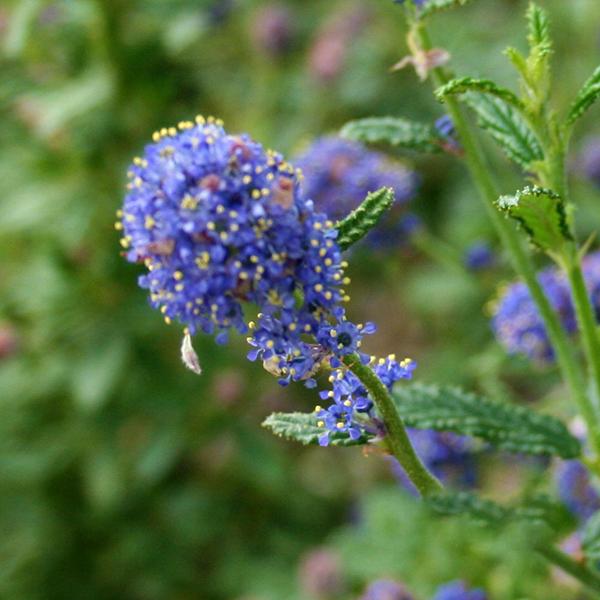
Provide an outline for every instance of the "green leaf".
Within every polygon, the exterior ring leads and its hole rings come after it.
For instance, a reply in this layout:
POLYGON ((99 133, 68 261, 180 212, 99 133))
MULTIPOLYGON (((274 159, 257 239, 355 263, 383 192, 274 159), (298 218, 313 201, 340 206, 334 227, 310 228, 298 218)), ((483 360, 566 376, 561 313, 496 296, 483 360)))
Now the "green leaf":
POLYGON ((480 94, 468 94, 467 102, 477 115, 478 125, 489 133, 509 158, 527 170, 532 163, 543 159, 543 153, 536 137, 516 110, 501 99, 480 94))
MULTIPOLYGON (((269 429, 277 436, 302 443, 303 445, 318 444, 318 439, 325 431, 324 427, 319 427, 315 415, 311 413, 303 413, 296 412, 292 413, 272 413, 263 423, 263 427, 269 429)), ((346 434, 341 432, 339 433, 331 433, 329 439, 329 446, 348 446, 363 445, 367 443, 373 436, 364 435, 357 440, 353 440, 346 434)))
POLYGON ((523 105, 519 98, 510 90, 499 86, 493 81, 486 79, 479 79, 468 77, 459 78, 453 79, 437 89, 435 93, 438 100, 443 102, 448 95, 464 94, 468 92, 477 92, 497 97, 518 109, 522 109, 523 105))
POLYGON ((480 438, 503 450, 514 452, 538 455, 556 455, 566 458, 574 458, 580 454, 580 444, 560 421, 550 416, 542 415, 527 408, 493 401, 464 391, 458 388, 415 383, 411 385, 399 386, 394 390, 394 399, 399 412, 405 423, 410 427, 448 431, 480 438))
POLYGON ((395 198, 394 193, 392 188, 382 188, 379 190, 368 194, 365 200, 358 207, 342 220, 337 223, 338 236, 337 241, 340 248, 345 250, 364 237, 372 228, 376 226, 382 215, 386 211, 393 205, 395 198))
POLYGON ((472 0, 427 0, 426 4, 421 8, 419 14, 420 18, 425 18, 437 13, 450 9, 464 6, 472 0))
POLYGON ((572 124, 586 112, 600 96, 600 65, 584 84, 578 93, 572 105, 567 118, 567 123, 572 124))
POLYGON ((503 196, 498 200, 497 205, 504 212, 517 221, 527 234, 531 242, 542 250, 551 253, 559 251, 565 243, 573 240, 569 225, 569 221, 565 204, 561 197, 549 190, 533 186, 524 189, 511 196, 503 196))
POLYGON ((600 512, 596 512, 587 522, 583 532, 582 543, 585 556, 590 564, 599 564, 600 560, 600 512))
POLYGON ((440 137, 434 127, 428 124, 411 121, 402 118, 388 117, 372 117, 349 122, 342 129, 340 133, 344 138, 367 143, 386 143, 394 146, 417 151, 435 153, 443 152, 440 137))
MULTIPOLYGON (((447 490, 442 493, 427 497, 426 502, 432 509, 441 514, 449 516, 466 515, 485 525, 504 525, 510 521, 519 520, 526 521, 530 524, 555 526, 560 509, 557 505, 546 498, 529 499, 525 504, 514 506, 504 506, 478 496, 471 492, 464 491, 456 492, 447 490)), ((561 512, 558 518, 564 518, 561 512)))
POLYGON ((527 16, 529 28, 528 40, 532 53, 546 54, 552 51, 552 42, 550 34, 550 25, 547 12, 536 4, 532 3, 528 6, 527 16))
POLYGON ((499 505, 491 501, 483 499, 470 492, 457 492, 447 491, 443 493, 426 497, 427 504, 434 510, 439 513, 450 516, 461 515, 468 515, 478 521, 488 524, 500 524, 506 521, 510 515, 510 510, 499 505))

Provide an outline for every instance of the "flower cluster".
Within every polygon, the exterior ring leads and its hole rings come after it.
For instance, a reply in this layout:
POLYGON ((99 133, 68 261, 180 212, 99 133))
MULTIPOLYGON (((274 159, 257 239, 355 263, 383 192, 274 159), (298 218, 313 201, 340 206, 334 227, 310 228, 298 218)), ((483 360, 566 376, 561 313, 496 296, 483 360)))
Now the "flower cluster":
POLYGON ((486 600, 487 597, 484 591, 479 589, 469 589, 464 582, 456 581, 440 586, 432 600, 486 600))
POLYGON ((586 467, 581 462, 574 460, 561 462, 558 466, 555 473, 555 479, 560 499, 570 511, 581 521, 585 521, 600 509, 600 496, 597 490, 592 485, 590 474, 586 467))
POLYGON ((391 246, 406 238, 404 222, 407 216, 405 212, 406 205, 414 197, 417 181, 416 175, 401 164, 393 161, 381 153, 369 150, 361 144, 333 136, 327 136, 317 140, 301 155, 297 158, 296 163, 304 172, 304 179, 301 184, 303 192, 315 202, 315 206, 334 220, 343 218, 360 204, 368 193, 383 187, 393 188, 396 199, 396 205, 389 219, 389 225, 376 229, 367 237, 374 246, 391 246))
MULTIPOLYGON (((330 399, 333 403, 326 409, 318 405, 315 409, 315 413, 319 427, 323 427, 323 433, 319 439, 319 443, 323 446, 329 445, 331 433, 345 433, 353 440, 359 439, 364 432, 382 433, 380 424, 374 419, 373 410, 373 403, 368 394, 367 390, 355 374, 340 364, 330 375, 329 380, 333 389, 320 392, 321 399, 330 399)), ((386 358, 377 360, 373 357, 364 357, 365 362, 369 363, 375 374, 390 391, 394 384, 402 379, 410 379, 416 366, 414 361, 407 359, 397 362, 393 354, 386 358)), ((372 330, 373 324, 368 324, 364 329, 372 330)))
POLYGON ((298 172, 277 153, 266 150, 246 135, 228 135, 218 120, 197 117, 196 122, 186 122, 154 134, 154 142, 146 147, 143 157, 135 159, 129 173, 129 190, 116 227, 123 230, 122 242, 128 261, 143 261, 149 270, 138 282, 150 292, 150 303, 164 314, 167 321, 179 320, 191 335, 199 331, 216 335, 217 342, 225 342, 231 328, 245 334, 250 329, 251 359, 261 358, 268 370, 277 374, 283 384, 291 379, 313 384, 312 376, 325 354, 341 355, 357 350, 363 332, 346 320, 342 303, 348 299, 342 287, 347 283, 332 221, 314 210, 312 202, 299 193, 298 172), (246 324, 243 305, 255 305, 260 312, 255 323, 246 324), (305 342, 307 334, 317 338, 319 345, 305 342))
POLYGON ((392 580, 386 579, 382 579, 372 582, 365 591, 360 600, 413 600, 413 596, 408 592, 404 586, 392 580))
MULTIPOLYGON (((500 299, 496 305, 492 321, 492 327, 497 338, 510 354, 523 354, 538 363, 548 363, 554 361, 554 353, 542 319, 526 285, 520 281, 505 288, 500 299)), ((552 306, 559 315, 564 328, 572 335, 577 329, 576 318, 568 287, 565 280, 555 269, 551 268, 543 271, 538 275, 538 279, 544 290, 552 306)))
MULTIPOLYGON (((495 306, 492 326, 496 336, 510 353, 524 354, 538 363, 548 363, 554 361, 554 353, 541 317, 525 284, 519 282, 506 287, 495 306)), ((571 335, 577 332, 577 325, 575 312, 567 282, 565 277, 557 268, 550 268, 541 272, 538 278, 551 304, 558 314, 565 331, 571 335)), ((596 313, 596 317, 600 321, 600 252, 594 252, 583 259, 582 268, 586 286, 596 313)))

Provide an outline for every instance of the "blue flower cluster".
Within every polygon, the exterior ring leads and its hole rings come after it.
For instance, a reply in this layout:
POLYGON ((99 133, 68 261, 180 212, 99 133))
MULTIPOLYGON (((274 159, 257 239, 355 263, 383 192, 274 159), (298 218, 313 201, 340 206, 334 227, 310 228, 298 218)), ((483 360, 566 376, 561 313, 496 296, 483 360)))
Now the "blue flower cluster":
POLYGON ((396 199, 396 205, 386 223, 370 233, 367 239, 376 247, 395 245, 407 238, 404 221, 407 217, 405 207, 414 196, 417 183, 416 175, 401 164, 391 160, 382 153, 370 150, 361 144, 333 136, 328 136, 316 140, 295 162, 303 172, 304 176, 301 186, 304 193, 314 200, 316 208, 335 220, 343 218, 358 206, 364 199, 368 193, 384 187, 393 188, 396 199))
POLYGON ((477 589, 469 589, 464 582, 456 581, 440 586, 432 600, 486 600, 487 596, 483 590, 477 589))
MULTIPOLYGON (((498 340, 511 354, 522 354, 541 364, 553 362, 554 353, 542 319, 526 285, 520 281, 506 287, 495 307, 495 313, 492 319, 492 327, 498 340)), ((543 271, 538 275, 538 279, 544 290, 552 306, 559 315, 563 326, 570 335, 577 331, 576 317, 567 283, 556 269, 551 268, 543 271)))
MULTIPOLYGON (((318 410, 324 427, 321 443, 326 446, 330 431, 342 431, 354 438, 360 435, 360 415, 369 414, 373 406, 359 380, 343 364, 344 357, 357 352, 366 365, 370 359, 359 351, 363 336, 375 332, 374 324, 357 325, 347 320, 343 303, 349 299, 342 287, 349 283, 336 239, 337 232, 332 221, 314 208, 313 202, 300 192, 300 173, 275 152, 267 150, 246 135, 229 135, 219 120, 199 118, 155 133, 143 156, 134 160, 129 172, 128 191, 116 227, 123 232, 121 243, 130 262, 143 262, 149 271, 138 279, 141 287, 149 290, 151 306, 160 309, 168 323, 175 319, 186 327, 181 357, 198 374, 201 370, 191 344, 191 336, 198 332, 214 334, 218 343, 225 343, 230 329, 249 334, 249 360, 257 360, 284 385, 292 381, 303 381, 309 388, 317 385, 313 376, 323 366, 333 369, 332 390, 325 395, 334 400, 331 408, 318 410), (245 306, 255 306, 257 319, 246 324, 245 306)), ((372 367, 388 387, 401 378, 409 378, 414 366, 409 360, 397 363, 391 356, 372 367)))
POLYGON ((558 466, 555 472, 555 479, 558 492, 560 499, 570 511, 574 515, 581 521, 585 521, 600 509, 600 496, 597 490, 592 485, 590 474, 586 467, 581 462, 574 460, 569 461, 561 461, 558 466))
POLYGON ((386 579, 381 579, 370 584, 361 597, 360 600, 413 600, 413 596, 408 592, 404 586, 392 580, 386 579))
MULTIPOLYGON (((428 1, 426 0, 412 0, 415 5, 419 7, 421 7, 428 1)), ((404 4, 406 0, 392 0, 397 4, 404 4)))
MULTIPOLYGON (((332 390, 322 391, 319 397, 331 400, 332 404, 326 409, 319 406, 315 407, 315 413, 319 427, 325 429, 319 439, 320 445, 325 446, 329 444, 331 433, 345 432, 351 439, 359 439, 364 432, 384 433, 373 414, 373 403, 365 387, 355 374, 339 363, 329 376, 329 381, 332 385, 332 390)), ((390 355, 386 358, 378 360, 374 357, 364 357, 365 362, 369 363, 374 372, 390 391, 397 381, 411 378, 416 365, 410 358, 397 362, 394 355, 390 355)), ((370 332, 374 331, 374 325, 369 323, 365 326, 370 332)))
MULTIPOLYGON (((539 363, 548 363, 554 361, 554 353, 542 320, 525 284, 518 282, 505 288, 498 302, 496 303, 492 320, 492 327, 498 340, 512 354, 522 354, 539 363)), ((538 278, 551 304, 558 314, 565 331, 571 335, 577 332, 576 316, 569 289, 565 276, 557 268, 549 268, 539 273, 538 278)), ((582 264, 583 273, 587 289, 596 313, 596 317, 600 322, 600 252, 597 251, 585 257, 582 264)))

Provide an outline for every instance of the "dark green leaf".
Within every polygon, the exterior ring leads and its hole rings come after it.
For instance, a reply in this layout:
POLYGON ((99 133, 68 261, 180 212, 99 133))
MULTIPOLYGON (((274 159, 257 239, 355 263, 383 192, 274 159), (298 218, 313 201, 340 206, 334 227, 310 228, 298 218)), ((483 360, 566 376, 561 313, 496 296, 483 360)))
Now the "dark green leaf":
POLYGON ((364 237, 372 228, 376 226, 383 213, 393 205, 395 198, 392 188, 382 188, 379 190, 368 194, 365 200, 351 213, 345 218, 337 223, 338 236, 337 240, 338 244, 343 251, 364 237))
POLYGON ((600 95, 600 67, 598 67, 589 79, 584 83, 571 107, 567 120, 569 124, 573 123, 584 114, 591 105, 597 100, 600 95))
MULTIPOLYGON (((318 444, 318 439, 325 431, 324 427, 319 427, 315 415, 311 413, 273 413, 263 422, 263 426, 272 431, 275 435, 307 445, 312 444, 318 444)), ((334 446, 352 446, 365 444, 369 441, 370 437, 364 436, 356 440, 350 439, 348 435, 340 432, 330 434, 329 445, 334 446)))
POLYGON ((450 95, 463 94, 469 92, 477 92, 497 97, 519 109, 523 109, 523 104, 515 94, 510 90, 499 86, 492 81, 487 79, 479 79, 468 77, 464 77, 451 80, 436 90, 435 93, 437 99, 443 102, 446 96, 450 95))
POLYGON ((468 515, 478 521, 482 521, 488 524, 500 524, 506 521, 510 515, 510 510, 499 505, 491 501, 485 500, 470 492, 456 492, 448 491, 443 493, 427 497, 426 501, 435 511, 444 515, 452 516, 457 515, 468 515))
POLYGON ((341 135, 349 139, 369 143, 386 143, 394 146, 417 151, 433 153, 438 153, 442 151, 441 141, 439 135, 431 125, 393 117, 373 117, 349 122, 341 130, 341 135))
POLYGON ((561 197, 549 190, 533 186, 524 189, 511 196, 502 196, 497 203, 498 207, 512 218, 516 220, 526 232, 531 242, 544 251, 552 253, 560 250, 564 243, 573 240, 569 225, 565 204, 561 197))
POLYGON ((596 512, 587 522, 584 529, 582 543, 585 555, 589 562, 596 565, 600 564, 600 512, 596 512))
POLYGON ((482 129, 487 130, 509 158, 527 170, 532 163, 543 159, 543 154, 536 137, 516 110, 501 99, 480 94, 468 94, 467 103, 476 112, 478 119, 478 124, 482 129))
POLYGON ((486 525, 502 525, 513 520, 520 520, 537 525, 554 525, 557 519, 557 506, 546 498, 540 498, 527 501, 525 505, 513 506, 504 506, 480 497, 473 493, 464 491, 458 492, 447 490, 442 493, 427 497, 425 501, 437 512, 447 516, 466 515, 486 525))
POLYGON ((419 14, 421 18, 429 17, 431 15, 446 10, 458 7, 461 7, 469 3, 472 0, 428 0, 421 9, 419 14))
POLYGON ((580 444, 560 421, 550 416, 542 415, 527 408, 489 400, 453 387, 445 387, 415 383, 411 385, 399 386, 394 391, 395 402, 401 416, 407 425, 415 428, 448 431, 481 438, 501 449, 513 452, 541 455, 556 455, 566 458, 573 458, 580 454, 580 444))

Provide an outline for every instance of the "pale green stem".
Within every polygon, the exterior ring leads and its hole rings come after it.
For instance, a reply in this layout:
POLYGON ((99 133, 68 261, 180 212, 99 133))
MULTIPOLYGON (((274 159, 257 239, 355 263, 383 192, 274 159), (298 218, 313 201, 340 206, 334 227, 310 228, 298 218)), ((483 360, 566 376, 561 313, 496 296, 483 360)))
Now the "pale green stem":
POLYGON ((465 276, 472 276, 465 267, 460 255, 456 249, 446 242, 434 236, 426 230, 422 229, 411 235, 411 244, 425 255, 444 267, 458 274, 465 276))
POLYGON ((352 354, 345 358, 344 363, 359 379, 368 391, 383 421, 386 431, 385 442, 390 452, 398 461, 411 481, 422 496, 443 492, 443 486, 433 474, 428 471, 416 453, 408 436, 405 426, 387 389, 369 366, 363 364, 358 355, 352 354))

